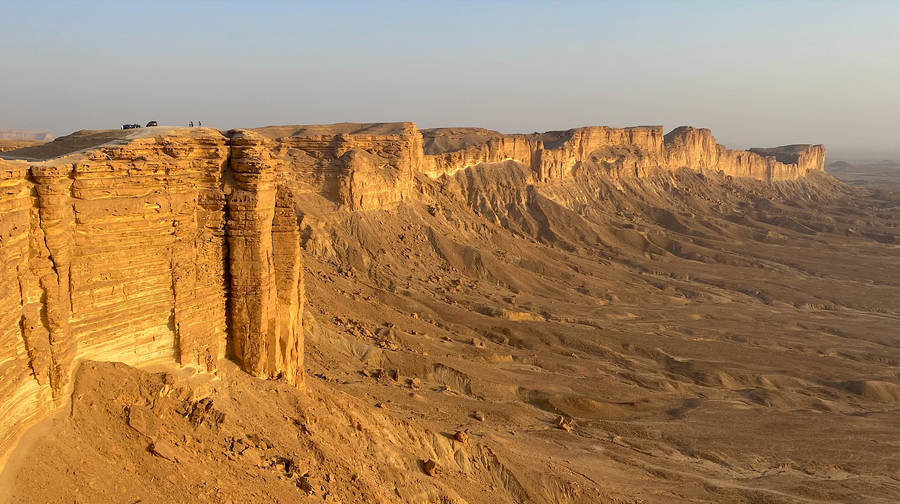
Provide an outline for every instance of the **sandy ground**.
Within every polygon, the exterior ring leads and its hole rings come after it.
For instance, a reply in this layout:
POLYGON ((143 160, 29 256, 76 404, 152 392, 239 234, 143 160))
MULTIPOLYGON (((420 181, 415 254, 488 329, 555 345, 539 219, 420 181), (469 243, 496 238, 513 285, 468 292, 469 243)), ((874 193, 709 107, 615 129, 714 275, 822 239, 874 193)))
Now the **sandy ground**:
POLYGON ((537 187, 524 184, 519 165, 504 163, 467 170, 443 181, 419 180, 420 198, 387 210, 347 213, 312 195, 301 204, 308 304, 305 322, 308 388, 304 393, 279 382, 254 380, 225 361, 218 376, 150 373, 114 364, 85 363, 78 375, 71 406, 38 428, 43 435, 22 445, 6 475, 12 502, 315 502, 508 503, 835 502, 890 503, 900 501, 900 202, 891 192, 847 187, 826 176, 776 186, 695 173, 662 174, 639 181, 611 181, 587 169, 569 183, 537 187))

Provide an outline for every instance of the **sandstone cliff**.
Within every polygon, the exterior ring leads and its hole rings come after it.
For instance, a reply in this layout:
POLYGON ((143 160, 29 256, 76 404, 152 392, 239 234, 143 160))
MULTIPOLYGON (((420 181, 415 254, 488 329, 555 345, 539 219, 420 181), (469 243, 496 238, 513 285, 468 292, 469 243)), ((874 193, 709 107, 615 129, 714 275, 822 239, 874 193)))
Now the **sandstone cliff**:
POLYGON ((412 123, 348 125, 277 127, 221 132, 200 128, 148 129, 136 132, 82 132, 41 146, 9 152, 0 163, 0 330, 0 458, 27 423, 51 410, 65 394, 75 365, 82 359, 120 361, 135 365, 160 361, 214 372, 218 361, 228 355, 252 375, 303 383, 303 271, 300 244, 303 196, 313 195, 346 212, 385 208, 415 197, 419 177, 439 177, 483 163, 518 162, 534 184, 550 184, 570 177, 575 169, 605 169, 613 177, 643 177, 653 170, 712 170, 767 181, 794 179, 824 167, 824 147, 806 145, 732 152, 717 144, 708 130, 681 127, 664 136, 662 127, 609 128, 592 127, 530 135, 507 135, 477 129, 420 130, 412 123))
POLYGON ((142 364, 167 361, 211 372, 228 349, 247 371, 258 376, 280 376, 297 383, 302 363, 302 279, 297 222, 289 192, 278 193, 271 164, 248 155, 229 161, 229 140, 214 130, 175 130, 155 137, 143 133, 82 153, 38 163, 0 160, 0 305, 0 439, 0 454, 28 421, 47 412, 66 392, 75 363, 84 359, 142 364), (230 307, 230 337, 226 330, 226 306, 230 307))
POLYGON ((353 210, 379 208, 410 197, 414 176, 422 171, 423 155, 422 137, 414 123, 393 123, 361 124, 346 123, 331 126, 279 127, 260 128, 252 131, 240 130, 233 132, 245 143, 251 143, 269 152, 271 164, 280 182, 290 187, 298 194, 312 193, 320 195, 340 206, 353 210))
POLYGON ((795 179, 803 176, 812 170, 824 171, 824 145, 796 145, 764 149, 751 149, 747 151, 739 151, 729 150, 717 144, 709 129, 699 129, 683 126, 674 130, 665 136, 667 163, 670 168, 687 168, 723 171, 728 175, 753 178, 766 181, 795 179))
POLYGON ((124 145, 111 145, 75 158, 37 164, 3 162, 0 245, 0 298, 5 308, 0 345, 0 408, 3 412, 2 443, 29 419, 52 406, 51 400, 64 394, 75 362, 82 359, 115 360, 134 364, 169 360, 210 370, 224 354, 224 308, 222 227, 224 221, 221 176, 228 149, 220 135, 189 135, 138 138, 124 145))
POLYGON ((301 319, 303 298, 302 285, 302 265, 299 247, 299 223, 293 208, 290 189, 277 187, 275 166, 271 153, 253 134, 236 134, 232 141, 231 171, 234 184, 227 199, 229 217, 226 229, 230 277, 230 332, 234 356, 250 374, 262 377, 285 376, 292 384, 302 379, 302 344, 301 319))
POLYGON ((676 170, 680 168, 719 171, 732 176, 753 178, 766 181, 796 179, 813 170, 824 171, 824 147, 820 145, 799 145, 744 151, 729 150, 717 143, 709 130, 682 126, 665 135, 660 125, 625 128, 589 127, 530 135, 503 135, 485 130, 462 129, 430 130, 425 131, 429 151, 425 158, 425 174, 436 177, 480 164, 512 160, 530 167, 537 181, 550 181, 567 177, 578 164, 589 160, 603 164, 616 176, 644 176, 652 169, 676 170))

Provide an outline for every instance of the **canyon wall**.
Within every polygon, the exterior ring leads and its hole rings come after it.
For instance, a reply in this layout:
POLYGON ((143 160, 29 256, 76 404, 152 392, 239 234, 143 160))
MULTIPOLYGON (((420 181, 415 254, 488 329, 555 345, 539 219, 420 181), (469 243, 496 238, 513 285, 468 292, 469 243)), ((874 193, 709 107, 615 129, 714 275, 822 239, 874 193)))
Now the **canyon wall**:
POLYGON ((24 426, 58 406, 67 394, 75 365, 82 360, 121 361, 132 365, 175 364, 211 373, 227 352, 255 376, 283 378, 293 383, 302 382, 302 264, 299 251, 299 227, 290 191, 276 186, 273 167, 250 154, 233 159, 229 139, 214 130, 195 129, 116 142, 87 152, 41 162, 0 161, 0 339, 0 461, 24 426))
POLYGON ((202 128, 155 128, 134 132, 82 132, 27 151, 28 156, 48 155, 13 161, 0 159, 0 365, 0 461, 24 426, 58 406, 67 393, 75 364, 84 359, 125 362, 132 365, 175 364, 213 373, 220 358, 231 357, 252 375, 303 384, 303 270, 300 243, 302 204, 312 194, 335 210, 360 211, 383 208, 414 197, 419 177, 440 177, 478 164, 514 160, 525 166, 536 184, 569 178, 577 167, 608 170, 615 176, 641 176, 657 168, 711 170, 768 181, 799 178, 824 166, 824 148, 802 145, 734 152, 717 144, 708 130, 682 127, 664 136, 661 126, 626 128, 593 127, 529 135, 507 135, 476 129, 426 130, 424 136, 413 123, 345 124, 325 126, 288 126, 221 132, 202 128), (100 137, 101 144, 84 144, 100 137))
POLYGON ((244 143, 250 143, 268 152, 270 162, 280 183, 290 188, 297 194, 315 193, 340 206, 352 210, 380 208, 410 197, 415 176, 422 171, 423 157, 422 137, 414 123, 355 124, 348 123, 328 126, 286 127, 274 127, 232 132, 244 143))
MULTIPOLYGON (((820 145, 798 145, 743 151, 730 150, 718 144, 708 129, 680 127, 665 135, 661 126, 643 126, 626 128, 588 127, 559 132, 528 135, 502 135, 495 132, 479 131, 482 141, 472 134, 469 142, 446 142, 451 148, 433 150, 424 160, 424 172, 434 178, 480 164, 513 160, 531 168, 536 180, 544 182, 566 178, 578 164, 591 161, 615 170, 615 176, 644 176, 651 169, 676 170, 682 168, 699 170, 720 171, 729 176, 752 178, 765 181, 788 180, 801 177, 814 170, 824 171, 824 147, 820 145)), ((431 143, 438 144, 434 139, 441 136, 463 137, 466 129, 427 130, 431 143)))
POLYGON ((666 163, 670 169, 685 168, 720 171, 732 176, 753 178, 766 181, 789 180, 801 177, 813 170, 824 171, 824 145, 793 145, 764 149, 751 149, 747 151, 729 150, 717 144, 709 129, 701 129, 684 126, 675 129, 665 136, 666 163))
POLYGON ((302 263, 299 247, 299 225, 290 189, 276 184, 276 168, 271 151, 252 133, 237 133, 232 139, 232 152, 230 168, 234 183, 227 197, 229 216, 226 231, 229 259, 230 287, 230 333, 234 357, 248 373, 260 377, 282 377, 293 383, 302 382, 302 333, 301 320, 303 306, 302 263))
POLYGON ((196 136, 145 138, 92 151, 76 159, 30 165, 24 162, 3 162, 0 245, 0 302, 4 306, 0 350, 0 450, 21 425, 46 411, 67 392, 74 364, 83 359, 123 361, 134 365, 170 361, 212 370, 225 350, 223 247, 224 202, 221 185, 222 167, 228 152, 224 137, 196 136))

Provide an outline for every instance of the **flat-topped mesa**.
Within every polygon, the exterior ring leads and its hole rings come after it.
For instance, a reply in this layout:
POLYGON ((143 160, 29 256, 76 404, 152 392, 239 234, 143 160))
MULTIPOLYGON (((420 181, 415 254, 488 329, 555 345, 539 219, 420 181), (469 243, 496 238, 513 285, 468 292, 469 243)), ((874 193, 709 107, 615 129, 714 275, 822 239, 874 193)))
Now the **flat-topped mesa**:
POLYGON ((443 175, 451 175, 457 171, 483 163, 492 163, 512 160, 530 167, 537 151, 543 147, 539 135, 529 135, 517 134, 505 135, 498 132, 479 128, 437 128, 423 130, 424 148, 423 173, 434 178, 443 175))
POLYGON ((613 147, 624 147, 634 154, 632 168, 639 172, 651 166, 656 166, 663 154, 663 131, 661 126, 644 126, 621 128, 594 126, 545 133, 504 135, 497 132, 472 128, 453 128, 425 130, 423 134, 426 140, 425 173, 433 178, 483 163, 491 163, 512 160, 530 167, 537 181, 545 181, 563 178, 569 174, 576 164, 589 158, 591 154, 598 153, 603 157, 604 150, 613 147))
POLYGON ((663 136, 662 126, 644 126, 625 128, 614 128, 598 126, 528 135, 505 135, 492 131, 473 128, 454 128, 425 130, 425 173, 434 178, 480 164, 512 160, 530 167, 537 181, 557 180, 570 176, 576 167, 589 161, 604 166, 612 176, 643 176, 653 169, 676 170, 680 168, 719 171, 732 176, 753 178, 765 181, 797 179, 815 170, 824 171, 824 147, 820 145, 799 145, 744 151, 729 150, 717 143, 709 130, 682 126, 663 136))
POLYGON ((610 164, 617 163, 618 175, 624 174, 642 176, 650 169, 658 165, 663 156, 663 128, 659 126, 643 126, 620 128, 598 126, 579 128, 562 132, 549 132, 541 135, 542 141, 538 163, 531 163, 541 181, 560 179, 570 175, 577 164, 590 160, 595 161, 605 161, 610 164))
POLYGON ((767 157, 774 157, 777 162, 787 166, 796 165, 801 175, 816 170, 824 170, 825 152, 824 145, 797 144, 789 145, 771 148, 750 148, 749 151, 767 157))
POLYGON ((752 178, 766 181, 798 179, 813 171, 824 171, 825 146, 819 145, 795 145, 765 149, 750 149, 746 151, 729 150, 716 142, 709 129, 682 126, 673 130, 665 136, 666 161, 668 169, 688 168, 698 170, 720 171, 731 176, 752 178))

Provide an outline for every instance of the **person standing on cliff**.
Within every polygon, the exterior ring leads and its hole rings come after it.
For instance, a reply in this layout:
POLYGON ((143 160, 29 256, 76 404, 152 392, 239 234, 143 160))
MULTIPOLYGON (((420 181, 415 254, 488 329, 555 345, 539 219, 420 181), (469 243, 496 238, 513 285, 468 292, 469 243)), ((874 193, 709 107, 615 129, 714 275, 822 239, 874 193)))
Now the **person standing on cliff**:
POLYGON ((193 121, 190 121, 189 123, 189 127, 194 127, 193 121))
POLYGON ((200 121, 198 121, 198 127, 202 127, 202 122, 200 121))

